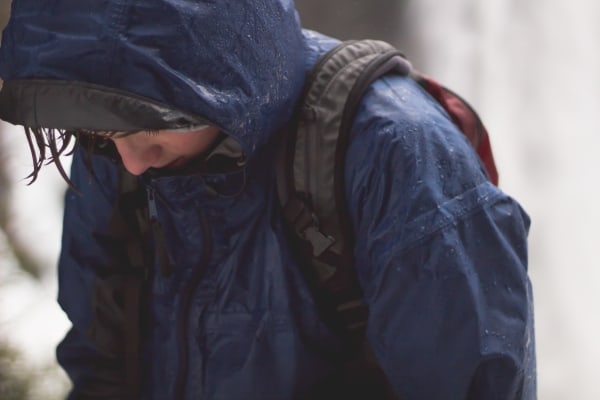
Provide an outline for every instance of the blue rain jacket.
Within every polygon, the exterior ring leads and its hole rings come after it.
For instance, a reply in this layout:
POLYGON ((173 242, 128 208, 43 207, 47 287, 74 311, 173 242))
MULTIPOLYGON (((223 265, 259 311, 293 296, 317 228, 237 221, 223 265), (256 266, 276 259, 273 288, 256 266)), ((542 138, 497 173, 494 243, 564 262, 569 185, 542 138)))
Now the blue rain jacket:
MULTIPOLYGON (((143 399, 292 399, 311 396, 311 390, 336 370, 332 355, 341 348, 340 342, 323 321, 287 244, 275 192, 273 139, 284 131, 300 92, 306 71, 338 41, 301 29, 291 0, 220 1, 162 0, 53 1, 13 0, 12 18, 4 34, 0 57, 0 76, 5 80, 37 78, 87 82, 147 97, 210 120, 238 145, 244 159, 237 170, 171 175, 150 170, 140 178, 151 194, 166 242, 170 274, 153 271, 144 314, 142 393, 143 399)), ((535 399, 536 387, 532 294, 527 272, 527 233, 530 220, 517 202, 489 183, 473 150, 442 109, 409 78, 391 75, 373 84, 361 104, 353 129, 346 165, 346 195, 356 242, 354 251, 356 268, 370 312, 366 334, 377 361, 400 399, 535 399)), ((74 325, 58 349, 58 359, 73 381, 72 398, 118 398, 118 354, 110 353, 105 345, 90 340, 99 290, 123 245, 110 237, 109 221, 119 194, 118 164, 102 156, 92 156, 93 175, 86 169, 83 149, 74 154, 71 177, 79 192, 67 191, 62 248, 59 266, 59 302, 74 325)), ((104 318, 118 318, 118 307, 104 318)))

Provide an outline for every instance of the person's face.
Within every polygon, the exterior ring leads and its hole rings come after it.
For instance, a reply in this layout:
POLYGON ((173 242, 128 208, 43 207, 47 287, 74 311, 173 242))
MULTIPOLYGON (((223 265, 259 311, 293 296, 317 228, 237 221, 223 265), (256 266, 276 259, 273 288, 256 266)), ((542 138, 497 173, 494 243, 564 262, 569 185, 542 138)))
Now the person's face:
POLYGON ((175 170, 183 167, 190 161, 207 150, 219 134, 219 129, 211 126, 188 131, 175 131, 163 130, 156 132, 141 132, 124 136, 115 135, 112 139, 126 169, 133 175, 140 175, 150 168, 165 168, 175 170))

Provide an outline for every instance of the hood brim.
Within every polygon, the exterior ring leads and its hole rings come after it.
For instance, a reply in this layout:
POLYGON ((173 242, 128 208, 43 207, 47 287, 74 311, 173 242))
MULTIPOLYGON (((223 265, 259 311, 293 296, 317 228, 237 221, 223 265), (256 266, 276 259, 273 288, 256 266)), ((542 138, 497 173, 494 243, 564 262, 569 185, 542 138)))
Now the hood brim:
POLYGON ((5 81, 0 92, 0 118, 13 124, 39 128, 50 127, 56 129, 73 130, 114 131, 133 132, 137 131, 183 129, 211 124, 206 119, 173 108, 154 100, 112 88, 83 82, 39 79, 21 79, 5 81))

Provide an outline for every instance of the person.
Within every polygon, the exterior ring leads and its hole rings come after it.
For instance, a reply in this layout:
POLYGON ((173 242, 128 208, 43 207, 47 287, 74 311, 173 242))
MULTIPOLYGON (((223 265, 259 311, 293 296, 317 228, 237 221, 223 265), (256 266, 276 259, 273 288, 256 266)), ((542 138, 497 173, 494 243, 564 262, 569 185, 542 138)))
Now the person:
POLYGON ((58 300, 73 325, 57 350, 57 359, 74 383, 69 398, 220 399, 382 398, 419 399, 534 399, 536 395, 535 349, 532 291, 527 272, 528 216, 518 203, 489 182, 478 157, 445 113, 411 78, 394 74, 375 81, 362 100, 352 128, 344 171, 349 217, 355 239, 354 262, 369 312, 365 338, 389 388, 382 396, 360 392, 361 374, 339 376, 345 349, 343 339, 329 328, 286 238, 275 186, 275 142, 288 128, 308 70, 339 40, 302 28, 292 0, 158 0, 56 1, 13 0, 11 16, 0 47, 0 118, 26 128, 34 163, 33 180, 42 165, 51 160, 61 168, 59 157, 75 142, 64 215, 58 300), (153 254, 140 299, 139 370, 127 370, 128 345, 121 330, 126 296, 131 294, 122 266, 128 241, 114 235, 110 222, 119 203, 122 166, 146 189, 153 227, 143 255, 153 254), (139 392, 128 392, 124 380, 137 373, 139 392))

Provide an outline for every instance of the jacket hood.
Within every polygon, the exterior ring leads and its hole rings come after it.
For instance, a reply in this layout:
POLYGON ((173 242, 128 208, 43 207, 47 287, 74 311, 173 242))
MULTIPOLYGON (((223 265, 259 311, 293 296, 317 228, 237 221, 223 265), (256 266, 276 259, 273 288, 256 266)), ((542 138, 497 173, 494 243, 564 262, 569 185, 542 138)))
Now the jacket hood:
POLYGON ((0 52, 0 77, 5 81, 0 96, 0 117, 12 123, 49 128, 70 129, 132 130, 177 128, 207 123, 217 126, 240 142, 246 153, 251 153, 290 118, 304 79, 304 42, 293 0, 108 0, 104 1, 62 0, 41 3, 36 0, 13 0, 11 18, 3 34, 0 52))

